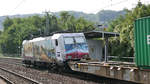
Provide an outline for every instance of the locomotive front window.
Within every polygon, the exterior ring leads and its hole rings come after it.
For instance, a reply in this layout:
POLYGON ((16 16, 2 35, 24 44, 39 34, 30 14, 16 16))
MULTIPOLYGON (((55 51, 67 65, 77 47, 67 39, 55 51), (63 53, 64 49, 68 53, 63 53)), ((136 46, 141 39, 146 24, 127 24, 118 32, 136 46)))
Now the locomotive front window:
POLYGON ((74 42, 73 38, 69 37, 68 38, 64 38, 65 42, 65 44, 74 44, 74 42))
POLYGON ((82 37, 75 37, 76 44, 77 43, 85 43, 85 39, 82 37))

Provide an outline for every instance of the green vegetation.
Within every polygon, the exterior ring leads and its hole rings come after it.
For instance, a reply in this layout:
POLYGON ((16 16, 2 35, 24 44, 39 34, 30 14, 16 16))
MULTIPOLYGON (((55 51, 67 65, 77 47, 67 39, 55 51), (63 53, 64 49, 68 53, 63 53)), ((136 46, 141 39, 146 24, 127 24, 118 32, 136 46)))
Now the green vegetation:
POLYGON ((91 28, 94 28, 94 23, 88 21, 81 17, 77 19, 72 15, 71 15, 67 12, 61 12, 59 18, 54 15, 46 13, 46 15, 44 16, 32 16, 24 18, 11 18, 7 17, 3 24, 4 28, 4 31, 1 33, 0 38, 0 52, 4 54, 6 53, 9 54, 13 54, 20 53, 21 51, 22 42, 23 40, 27 40, 31 39, 35 37, 44 36, 49 36, 52 32, 61 31, 78 32, 89 31, 94 29, 91 28), (47 28, 46 26, 47 24, 47 28))
POLYGON ((111 55, 115 56, 119 56, 120 58, 124 56, 124 57, 126 56, 130 57, 134 56, 134 21, 139 18, 143 17, 150 16, 150 5, 146 5, 142 4, 139 2, 139 3, 134 9, 130 10, 126 10, 127 14, 126 12, 125 16, 121 16, 115 20, 111 22, 107 31, 115 32, 119 32, 120 34, 120 38, 111 39, 110 41, 111 55))
MULTIPOLYGON (((52 32, 61 31, 80 32, 90 31, 94 29, 94 23, 87 20, 82 17, 76 18, 72 15, 67 12, 61 12, 59 16, 60 17, 57 17, 54 15, 46 13, 46 15, 44 16, 37 16, 39 15, 22 18, 11 18, 7 17, 3 24, 4 28, 4 32, 0 32, 0 52, 3 53, 11 54, 20 53, 21 51, 21 49, 22 41, 28 39, 28 40, 33 38, 34 37, 45 36, 49 36, 52 32)), ((138 18, 145 17, 150 15, 150 5, 146 5, 139 3, 134 9, 130 10, 125 9, 126 13, 126 14, 122 16, 121 16, 114 20, 110 22, 109 26, 107 29, 107 31, 112 32, 119 32, 120 34, 120 38, 113 38, 109 40, 110 46, 110 55, 117 56, 119 56, 119 60, 122 57, 130 57, 134 56, 134 21, 138 18)))
MULTIPOLYGON (((67 11, 68 13, 72 15, 76 18, 80 18, 81 17, 85 18, 85 19, 90 21, 95 22, 98 24, 102 23, 100 24, 104 23, 105 25, 109 23, 108 22, 113 20, 117 18, 118 16, 126 14, 126 12, 124 10, 120 11, 105 10, 101 10, 103 11, 99 11, 98 13, 94 14, 88 14, 83 12, 71 11, 67 11)), ((23 18, 35 15, 43 16, 43 14, 23 14, 19 15, 10 15, 9 18, 14 18, 15 17, 19 18, 23 18)), ((3 30, 3 25, 2 24, 6 18, 8 16, 0 16, 0 30, 3 30)), ((58 17, 60 17, 60 13, 62 12, 51 12, 52 14, 58 17)))

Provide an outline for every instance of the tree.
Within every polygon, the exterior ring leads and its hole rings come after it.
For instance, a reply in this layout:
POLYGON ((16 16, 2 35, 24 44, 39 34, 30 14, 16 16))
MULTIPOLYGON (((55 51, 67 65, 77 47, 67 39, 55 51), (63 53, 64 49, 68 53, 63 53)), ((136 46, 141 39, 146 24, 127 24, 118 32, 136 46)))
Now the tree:
POLYGON ((94 26, 94 23, 86 20, 82 17, 78 18, 76 18, 72 15, 71 15, 67 12, 63 11, 65 12, 61 12, 60 14, 60 18, 59 21, 62 29, 72 32, 84 32, 93 30, 94 26))
POLYGON ((8 29, 8 27, 10 27, 13 23, 12 19, 11 19, 8 17, 7 16, 4 22, 3 21, 4 31, 8 29))
POLYGON ((121 57, 124 56, 134 56, 134 21, 139 18, 149 16, 150 14, 150 5, 146 5, 142 4, 143 5, 137 5, 134 9, 130 10, 127 10, 126 8, 126 14, 125 16, 121 16, 115 20, 110 23, 109 26, 108 30, 106 31, 119 32, 120 34, 120 38, 115 39, 111 39, 110 42, 111 46, 110 44, 110 47, 112 51, 111 50, 111 55, 115 55, 114 56, 116 55, 121 57), (118 42, 120 42, 120 44, 118 47, 118 42))
POLYGON ((93 26, 91 25, 95 24, 91 22, 86 20, 83 18, 76 18, 72 15, 71 15, 67 12, 63 12, 60 14, 60 18, 48 13, 47 12, 46 16, 38 16, 38 15, 22 18, 11 18, 7 17, 3 24, 4 26, 4 31, 1 33, 0 38, 1 38, 0 43, 0 51, 3 53, 11 54, 20 53, 22 44, 23 39, 24 40, 29 40, 33 38, 41 36, 45 36, 45 29, 47 33, 46 36, 48 36, 53 32, 55 32, 65 30, 73 32, 89 31, 93 26), (46 24, 49 25, 46 29, 46 24), (49 21, 46 21, 47 20, 49 21))

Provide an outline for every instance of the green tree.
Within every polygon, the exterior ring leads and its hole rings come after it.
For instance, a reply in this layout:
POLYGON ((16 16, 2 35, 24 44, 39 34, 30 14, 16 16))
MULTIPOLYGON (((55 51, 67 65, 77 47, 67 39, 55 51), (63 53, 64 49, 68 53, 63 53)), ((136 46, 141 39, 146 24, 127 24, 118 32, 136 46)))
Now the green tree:
POLYGON ((72 15, 71 15, 67 12, 64 11, 60 13, 60 17, 59 21, 62 29, 72 32, 83 32, 90 31, 94 29, 94 23, 86 20, 82 17, 78 18, 76 18, 72 15))
POLYGON ((3 24, 4 26, 4 30, 0 35, 0 51, 3 53, 11 54, 20 53, 22 44, 23 39, 24 40, 29 40, 33 38, 41 36, 45 36, 45 31, 45 29, 48 33, 46 35, 48 36, 53 32, 55 32, 65 30, 72 32, 79 32, 92 30, 90 29, 93 28, 93 23, 84 19, 85 18, 76 18, 72 15, 67 12, 62 12, 60 15, 60 17, 55 17, 57 16, 47 13, 46 12, 46 16, 38 16, 38 15, 22 18, 11 18, 7 17, 3 24), (48 25, 48 27, 45 26, 48 25))
POLYGON ((107 31, 118 32, 120 33, 120 38, 115 39, 111 39, 110 42, 111 46, 110 44, 110 47, 112 51, 110 51, 111 53, 111 55, 116 55, 121 57, 124 56, 134 56, 134 21, 139 18, 149 16, 150 14, 150 5, 138 4, 134 9, 130 10, 127 10, 126 8, 126 14, 125 16, 121 16, 115 20, 113 21, 109 24, 109 29, 108 27, 107 31), (118 47, 118 45, 120 41, 120 45, 118 47))
POLYGON ((3 21, 4 31, 8 29, 7 28, 11 26, 13 23, 12 19, 11 19, 8 17, 7 16, 4 22, 3 21))

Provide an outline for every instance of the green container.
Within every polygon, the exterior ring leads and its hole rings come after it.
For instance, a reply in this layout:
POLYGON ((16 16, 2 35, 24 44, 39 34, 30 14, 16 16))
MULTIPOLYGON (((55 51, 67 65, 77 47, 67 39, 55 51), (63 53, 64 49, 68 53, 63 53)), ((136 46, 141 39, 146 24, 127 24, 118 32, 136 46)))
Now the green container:
POLYGON ((150 17, 145 17, 143 18, 138 19, 135 21, 134 28, 135 26, 134 30, 135 32, 134 31, 135 43, 135 61, 137 66, 142 68, 149 69, 150 69, 150 17))

